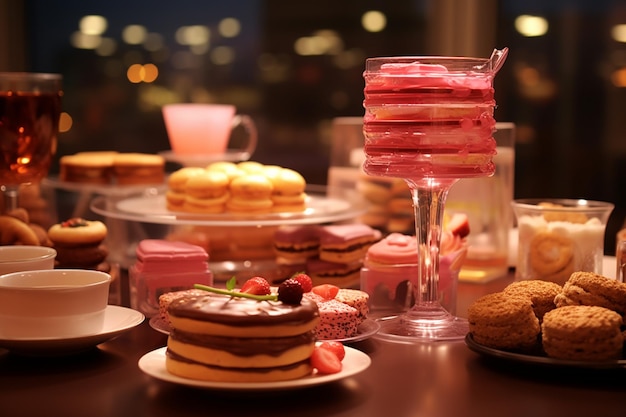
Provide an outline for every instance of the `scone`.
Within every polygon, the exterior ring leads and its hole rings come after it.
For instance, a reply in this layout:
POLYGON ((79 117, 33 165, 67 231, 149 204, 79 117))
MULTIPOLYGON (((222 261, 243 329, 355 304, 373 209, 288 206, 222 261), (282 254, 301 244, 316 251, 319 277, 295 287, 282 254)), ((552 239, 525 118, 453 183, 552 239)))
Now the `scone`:
POLYGON ((624 337, 620 329, 623 322, 619 314, 606 308, 594 306, 565 306, 553 310, 545 314, 542 326, 542 341, 544 350, 547 356, 560 359, 586 361, 598 361, 618 359, 621 357, 624 341, 624 337))
POLYGON ((511 283, 503 290, 505 294, 516 295, 524 297, 528 297, 532 304, 533 309, 540 322, 541 322, 546 312, 553 310, 556 306, 554 300, 557 295, 561 292, 562 287, 554 282, 539 280, 525 280, 511 283))
POLYGON ((514 296, 501 292, 484 295, 476 300, 468 309, 469 330, 475 342, 491 348, 510 350, 530 350, 537 347, 540 330, 539 321, 534 312, 530 301, 527 297, 514 296))
POLYGON ((622 317, 626 315, 626 284, 591 272, 574 272, 564 286, 562 292, 555 297, 555 303, 557 307, 561 307, 571 305, 583 305, 604 307, 614 311, 621 315, 622 317))

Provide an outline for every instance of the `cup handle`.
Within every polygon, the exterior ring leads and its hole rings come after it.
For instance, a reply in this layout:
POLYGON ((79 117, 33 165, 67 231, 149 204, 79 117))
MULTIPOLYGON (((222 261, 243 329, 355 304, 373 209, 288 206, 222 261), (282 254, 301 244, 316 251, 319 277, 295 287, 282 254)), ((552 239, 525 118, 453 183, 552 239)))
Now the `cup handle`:
POLYGON ((233 123, 232 127, 233 129, 241 125, 244 129, 248 136, 248 140, 246 146, 240 150, 246 154, 246 159, 250 157, 254 152, 257 146, 258 136, 256 126, 252 118, 247 115, 239 114, 233 117, 233 123))

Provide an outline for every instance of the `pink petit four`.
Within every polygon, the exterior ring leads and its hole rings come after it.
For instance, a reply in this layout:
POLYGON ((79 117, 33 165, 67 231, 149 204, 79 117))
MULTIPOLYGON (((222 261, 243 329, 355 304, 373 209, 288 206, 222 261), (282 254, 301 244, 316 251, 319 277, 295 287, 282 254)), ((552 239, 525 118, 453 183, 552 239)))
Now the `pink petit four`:
POLYGON ((303 262, 307 259, 318 255, 320 242, 319 233, 319 226, 315 225, 300 225, 296 226, 282 226, 277 229, 274 234, 274 250, 278 258, 284 261, 280 263, 294 263, 303 262))
POLYGON ((202 247, 183 242, 171 241, 156 239, 147 239, 140 242, 136 250, 137 261, 129 269, 131 306, 149 317, 159 314, 159 296, 165 293, 189 289, 195 284, 213 285, 213 275, 208 266, 208 254, 202 247))
POLYGON ((358 261, 363 259, 369 247, 381 239, 381 231, 364 224, 343 224, 341 225, 332 225, 323 227, 320 231, 320 245, 319 258, 325 261, 340 263, 348 263, 358 261))

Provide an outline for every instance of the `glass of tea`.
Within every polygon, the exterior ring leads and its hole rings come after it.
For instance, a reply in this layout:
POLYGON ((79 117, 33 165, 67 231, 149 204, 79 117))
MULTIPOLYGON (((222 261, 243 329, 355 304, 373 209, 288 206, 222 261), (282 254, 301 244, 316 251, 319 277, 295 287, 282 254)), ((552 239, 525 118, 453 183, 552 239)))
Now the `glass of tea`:
POLYGON ((58 74, 11 72, 0 72, 0 187, 4 195, 4 204, 5 212, 17 208, 18 190, 20 185, 38 182, 47 175, 53 156, 56 152, 62 93, 62 76, 58 74))

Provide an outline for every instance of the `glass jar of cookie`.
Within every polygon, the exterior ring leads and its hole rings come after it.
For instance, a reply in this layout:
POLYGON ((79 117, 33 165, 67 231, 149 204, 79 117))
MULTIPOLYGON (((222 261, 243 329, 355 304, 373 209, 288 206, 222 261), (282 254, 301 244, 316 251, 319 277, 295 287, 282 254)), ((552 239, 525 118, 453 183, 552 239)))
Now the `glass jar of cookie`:
POLYGON ((578 199, 518 199, 513 202, 513 207, 517 220, 519 235, 516 276, 517 280, 538 279, 564 284, 572 273, 578 271, 593 272, 601 275, 604 251, 604 238, 607 221, 614 207, 612 203, 578 199))

